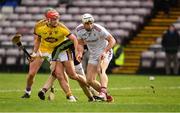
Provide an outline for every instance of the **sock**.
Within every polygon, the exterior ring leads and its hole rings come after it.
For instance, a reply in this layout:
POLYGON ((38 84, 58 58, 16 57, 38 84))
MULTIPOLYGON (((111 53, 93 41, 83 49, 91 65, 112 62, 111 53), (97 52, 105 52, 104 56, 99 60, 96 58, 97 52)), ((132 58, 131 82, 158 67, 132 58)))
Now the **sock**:
POLYGON ((51 87, 50 92, 54 93, 55 91, 54 87, 51 87))
POLYGON ((43 90, 46 94, 47 90, 46 88, 42 88, 42 92, 43 90))
POLYGON ((25 89, 25 93, 29 94, 30 96, 31 92, 31 88, 26 87, 28 88, 25 89))
POLYGON ((66 92, 66 97, 68 97, 72 96, 72 92, 70 90, 67 94, 66 92))
POLYGON ((98 94, 98 92, 94 89, 91 87, 89 87, 90 92, 94 95, 92 96, 97 96, 98 94))
POLYGON ((107 94, 107 88, 105 87, 101 87, 101 92, 102 92, 106 94, 107 94))
POLYGON ((88 97, 89 101, 91 101, 96 100, 92 97, 88 97))

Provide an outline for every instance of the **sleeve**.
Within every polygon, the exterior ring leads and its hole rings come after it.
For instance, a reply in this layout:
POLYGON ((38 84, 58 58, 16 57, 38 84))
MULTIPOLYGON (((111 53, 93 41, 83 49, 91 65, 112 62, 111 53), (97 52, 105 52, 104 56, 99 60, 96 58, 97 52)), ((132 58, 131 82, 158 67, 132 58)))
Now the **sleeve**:
POLYGON ((110 34, 104 27, 101 27, 101 29, 102 29, 100 33, 101 37, 106 39, 110 34))
POLYGON ((63 24, 61 24, 61 26, 63 29, 62 30, 64 31, 62 31, 64 34, 64 36, 68 37, 71 33, 69 29, 63 24))
POLYGON ((76 35, 77 39, 81 39, 80 32, 79 33, 76 27, 74 34, 76 35))
POLYGON ((42 37, 40 35, 40 32, 39 27, 43 25, 42 22, 43 24, 42 20, 40 21, 38 21, 35 25, 34 30, 34 34, 38 36, 38 37, 42 37))

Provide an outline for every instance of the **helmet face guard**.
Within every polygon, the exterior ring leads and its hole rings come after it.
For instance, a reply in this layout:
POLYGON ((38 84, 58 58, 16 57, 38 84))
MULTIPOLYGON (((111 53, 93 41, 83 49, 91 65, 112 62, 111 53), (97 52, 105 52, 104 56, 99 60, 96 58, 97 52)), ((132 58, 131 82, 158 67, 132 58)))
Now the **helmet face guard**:
POLYGON ((92 15, 90 14, 85 14, 83 15, 82 16, 82 23, 88 23, 89 22, 94 23, 94 19, 92 15))

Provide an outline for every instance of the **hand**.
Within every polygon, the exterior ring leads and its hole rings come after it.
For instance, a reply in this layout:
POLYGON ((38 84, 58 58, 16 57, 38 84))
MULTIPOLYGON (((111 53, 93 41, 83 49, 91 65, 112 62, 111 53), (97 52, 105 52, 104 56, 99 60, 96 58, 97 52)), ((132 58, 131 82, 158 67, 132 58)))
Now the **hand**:
POLYGON ((106 52, 102 52, 99 59, 100 59, 100 61, 104 59, 106 57, 107 53, 106 52))
POLYGON ((31 57, 34 57, 32 58, 37 57, 37 53, 36 52, 32 52, 34 53, 31 53, 31 57))
POLYGON ((78 53, 77 55, 76 53, 76 60, 79 62, 81 62, 82 58, 82 53, 78 53))
POLYGON ((29 55, 32 57, 28 58, 27 58, 29 62, 29 63, 34 61, 34 59, 38 56, 36 52, 34 52, 29 55))
POLYGON ((34 61, 35 57, 29 57, 31 58, 27 58, 27 59, 29 62, 30 63, 34 61))

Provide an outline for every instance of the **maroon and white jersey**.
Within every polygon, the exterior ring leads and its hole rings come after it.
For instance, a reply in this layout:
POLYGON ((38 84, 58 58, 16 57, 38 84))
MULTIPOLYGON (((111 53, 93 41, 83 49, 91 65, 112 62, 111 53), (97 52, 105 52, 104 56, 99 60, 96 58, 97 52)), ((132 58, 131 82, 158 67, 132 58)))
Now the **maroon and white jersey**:
MULTIPOLYGON (((110 34, 105 28, 98 24, 93 23, 95 24, 93 24, 93 29, 90 31, 85 30, 84 26, 82 25, 84 24, 80 24, 79 27, 78 25, 75 31, 76 35, 78 39, 82 39, 87 45, 88 49, 90 53, 89 59, 93 59, 98 61, 98 59, 101 54, 108 44, 108 41, 106 39, 110 34)), ((112 54, 112 49, 110 53, 112 54)))

